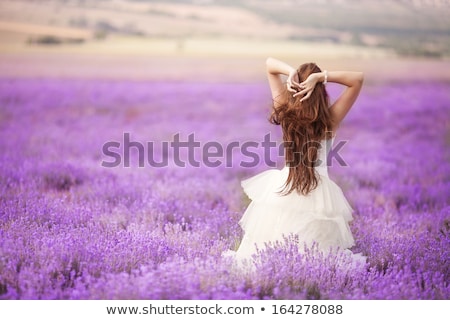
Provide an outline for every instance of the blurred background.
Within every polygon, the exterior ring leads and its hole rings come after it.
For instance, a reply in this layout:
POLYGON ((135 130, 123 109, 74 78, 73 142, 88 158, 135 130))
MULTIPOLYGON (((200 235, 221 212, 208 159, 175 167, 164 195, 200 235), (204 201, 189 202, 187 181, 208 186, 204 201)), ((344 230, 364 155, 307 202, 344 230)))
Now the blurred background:
MULTIPOLYGON (((450 233, 449 189, 450 185, 450 1, 437 0, 369 1, 333 0, 199 0, 195 1, 105 0, 0 0, 0 299, 296 299, 446 299, 450 298, 448 258, 450 233), (340 130, 329 172, 355 209, 352 231, 357 242, 353 250, 368 256, 371 269, 365 273, 334 265, 339 259, 298 256, 290 246, 284 255, 277 248, 263 255, 254 279, 245 274, 233 273, 219 258, 224 250, 237 248, 243 233, 238 223, 250 200, 241 189, 242 180, 269 168, 262 140, 269 133, 272 141, 282 142, 281 129, 267 121, 272 103, 265 73, 265 60, 269 55, 296 65, 314 61, 326 70, 364 70, 366 82, 358 101, 340 130), (195 148, 194 160, 203 160, 198 168, 190 163, 183 167, 175 163, 175 149, 165 152, 164 143, 174 142, 179 133, 180 158, 187 162, 185 143, 191 134, 203 149, 195 148), (109 151, 130 160, 131 168, 126 168, 125 160, 115 168, 102 167, 103 160, 111 165, 113 158, 103 148, 109 142, 120 143, 109 151), (247 150, 261 156, 258 164, 244 153, 246 142, 258 145, 247 150), (141 142, 147 148, 136 148, 125 142, 125 133, 129 133, 131 142, 141 142), (160 164, 167 158, 169 163, 160 169, 148 159, 160 164), (227 157, 214 157, 221 146, 227 157), (216 168, 206 162, 218 160, 222 165, 216 168), (293 268, 289 266, 291 257, 296 261, 293 268), (144 152, 145 166, 139 166, 144 152)), ((272 147, 269 161, 284 166, 283 153, 272 147)), ((343 86, 328 84, 331 99, 338 96, 343 86)))
POLYGON ((369 81, 450 80, 450 32, 450 2, 446 0, 416 0, 378 1, 328 0, 315 1, 305 0, 178 0, 153 1, 149 0, 53 0, 49 1, 17 0, 1 0, 0 5, 0 73, 2 77, 41 77, 202 81, 264 81, 264 61, 267 56, 274 56, 296 65, 306 61, 313 61, 329 69, 354 69, 366 71, 369 81))

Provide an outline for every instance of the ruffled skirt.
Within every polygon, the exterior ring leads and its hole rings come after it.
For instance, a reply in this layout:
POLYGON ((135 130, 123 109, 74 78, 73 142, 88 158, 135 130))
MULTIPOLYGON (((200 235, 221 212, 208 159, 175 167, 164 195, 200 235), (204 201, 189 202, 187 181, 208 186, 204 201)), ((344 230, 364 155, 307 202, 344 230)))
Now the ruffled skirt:
POLYGON ((284 237, 294 235, 302 246, 315 244, 321 250, 328 250, 334 248, 346 249, 354 246, 354 239, 348 224, 352 219, 352 209, 339 186, 332 181, 328 176, 319 175, 318 187, 305 196, 294 191, 287 196, 280 193, 287 178, 289 169, 286 167, 281 170, 274 169, 265 171, 242 182, 242 186, 245 192, 252 201, 239 222, 244 232, 243 238, 237 251, 234 255, 238 259, 250 258, 258 249, 263 249, 265 244, 283 241, 284 237))

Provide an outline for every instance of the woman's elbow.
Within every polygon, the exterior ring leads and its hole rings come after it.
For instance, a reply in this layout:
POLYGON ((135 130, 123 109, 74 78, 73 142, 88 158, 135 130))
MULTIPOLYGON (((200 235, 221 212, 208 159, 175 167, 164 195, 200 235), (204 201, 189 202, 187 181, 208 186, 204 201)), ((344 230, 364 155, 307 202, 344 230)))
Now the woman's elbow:
POLYGON ((359 72, 358 75, 358 81, 360 85, 362 85, 364 81, 364 74, 363 72, 359 72))
POLYGON ((354 75, 352 83, 351 87, 352 86, 360 88, 362 87, 364 80, 364 73, 362 72, 355 72, 354 75))

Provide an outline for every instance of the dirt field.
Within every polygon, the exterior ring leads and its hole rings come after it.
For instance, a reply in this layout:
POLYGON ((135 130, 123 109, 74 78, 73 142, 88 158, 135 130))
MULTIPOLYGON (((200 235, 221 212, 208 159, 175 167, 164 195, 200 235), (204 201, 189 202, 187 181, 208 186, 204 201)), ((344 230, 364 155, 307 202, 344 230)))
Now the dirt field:
POLYGON ((234 43, 237 47, 235 52, 218 40, 203 41, 186 45, 184 52, 176 52, 176 44, 163 41, 155 41, 154 45, 140 43, 136 40, 128 40, 126 45, 117 42, 113 51, 114 44, 105 45, 99 44, 72 46, 66 45, 48 48, 34 47, 28 48, 12 47, 0 54, 0 76, 8 78, 24 77, 41 78, 95 78, 110 79, 208 81, 265 81, 264 67, 265 57, 272 56, 285 60, 293 65, 312 60, 328 70, 347 69, 365 71, 367 82, 392 81, 450 81, 450 60, 406 59, 387 54, 370 52, 349 48, 340 48, 313 46, 306 44, 291 45, 282 43, 256 43, 250 44, 234 43), (222 44, 224 49, 220 50, 222 44))
MULTIPOLYGON (((6 78, 24 77, 39 78, 86 78, 183 81, 265 81, 264 62, 266 57, 273 56, 285 60, 294 65, 308 61, 312 61, 329 70, 346 69, 366 71, 367 82, 392 81, 450 81, 450 59, 424 59, 399 57, 393 50, 380 47, 346 44, 344 40, 351 36, 343 32, 301 27, 290 24, 273 23, 246 8, 135 2, 121 0, 96 3, 48 1, 42 2, 5 0, 0 3, 0 76, 6 78), (316 37, 330 36, 344 41, 338 43, 331 41, 299 41, 289 38, 297 34, 310 35, 316 37), (62 42, 57 44, 39 44, 45 37, 62 42)), ((362 39, 371 38, 367 35, 359 34, 362 39)))

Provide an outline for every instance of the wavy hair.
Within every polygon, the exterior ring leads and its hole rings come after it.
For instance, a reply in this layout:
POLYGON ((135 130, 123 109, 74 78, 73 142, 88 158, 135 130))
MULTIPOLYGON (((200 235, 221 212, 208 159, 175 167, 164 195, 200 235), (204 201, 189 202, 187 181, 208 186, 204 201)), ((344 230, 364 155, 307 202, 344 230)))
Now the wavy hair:
MULTIPOLYGON (((295 190, 300 193, 306 195, 316 188, 318 184, 318 178, 314 169, 318 156, 318 152, 321 140, 331 138, 331 130, 333 124, 329 108, 329 97, 324 84, 317 83, 310 97, 302 102, 300 102, 302 96, 293 97, 293 93, 286 89, 279 97, 282 103, 274 102, 272 113, 269 120, 273 124, 280 125, 282 129, 285 152, 286 164, 289 168, 289 174, 282 191, 285 195, 289 194, 295 190)), ((305 63, 298 68, 296 75, 293 80, 300 83, 307 79, 310 74, 322 71, 315 63, 305 63)))

